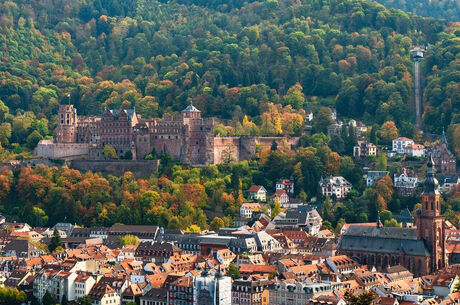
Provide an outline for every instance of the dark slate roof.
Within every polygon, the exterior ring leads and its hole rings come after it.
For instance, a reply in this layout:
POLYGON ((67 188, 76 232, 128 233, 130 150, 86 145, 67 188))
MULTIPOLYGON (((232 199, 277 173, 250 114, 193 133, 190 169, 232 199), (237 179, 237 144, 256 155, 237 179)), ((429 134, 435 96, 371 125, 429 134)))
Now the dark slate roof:
POLYGON ((167 294, 168 290, 165 288, 152 288, 152 289, 148 291, 145 295, 141 297, 142 300, 146 300, 155 302, 155 301, 159 302, 163 302, 166 303, 167 299, 167 294))
POLYGON ((119 114, 122 112, 126 112, 128 116, 128 118, 131 122, 133 119, 134 114, 135 116, 135 110, 133 109, 111 109, 113 110, 109 110, 113 116, 115 120, 118 120, 119 114))
POLYGON ((404 222, 408 223, 412 223, 414 222, 414 218, 408 209, 406 208, 405 210, 400 213, 400 215, 395 215, 394 217, 399 223, 404 222))
POLYGON ((351 226, 344 234, 339 245, 339 250, 376 252, 383 253, 404 253, 409 255, 426 256, 430 256, 429 252, 425 246, 423 240, 417 240, 416 229, 412 228, 384 227, 379 228, 371 226, 351 226))

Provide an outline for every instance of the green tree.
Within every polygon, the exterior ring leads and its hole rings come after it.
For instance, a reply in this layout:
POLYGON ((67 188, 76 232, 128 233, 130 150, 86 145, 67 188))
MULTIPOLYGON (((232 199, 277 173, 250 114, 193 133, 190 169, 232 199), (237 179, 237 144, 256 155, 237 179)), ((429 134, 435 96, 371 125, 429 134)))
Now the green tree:
POLYGON ((385 153, 381 152, 380 152, 377 154, 376 163, 375 165, 377 170, 382 171, 386 171, 387 169, 387 157, 385 153))
POLYGON ((401 225, 395 220, 397 219, 392 218, 389 220, 385 220, 384 222, 384 226, 387 227, 401 227, 401 225))
POLYGON ((138 237, 133 235, 123 235, 125 236, 120 236, 118 239, 119 244, 123 245, 121 246, 132 245, 139 245, 140 243, 140 241, 138 237))
POLYGON ((241 278, 240 277, 240 273, 238 268, 232 263, 230 263, 227 271, 227 275, 231 277, 233 280, 241 278))
POLYGON ((104 157, 107 159, 117 159, 118 157, 116 151, 113 146, 107 145, 106 145, 103 150, 104 157))
POLYGON ((62 247, 61 239, 60 236, 59 232, 55 226, 53 233, 53 236, 51 240, 49 246, 48 244, 48 248, 50 252, 54 252, 58 247, 62 247))
POLYGON ((327 133, 327 127, 333 123, 333 121, 331 115, 331 111, 329 108, 325 107, 321 107, 316 115, 314 119, 313 126, 314 131, 317 133, 327 133))
POLYGON ((39 141, 43 139, 43 136, 36 130, 34 130, 26 139, 27 147, 31 149, 33 149, 36 147, 39 142, 39 141))
POLYGON ((392 215, 391 211, 387 210, 382 210, 384 211, 379 212, 380 219, 382 222, 383 224, 385 221, 389 221, 393 218, 392 215))
POLYGON ((48 292, 50 291, 46 291, 42 299, 42 305, 51 305, 55 304, 55 302, 50 293, 48 292))
POLYGON ((219 217, 216 216, 211 222, 209 226, 210 226, 210 230, 212 230, 216 231, 225 226, 224 220, 219 217))
POLYGON ((66 294, 63 294, 60 305, 67 305, 69 304, 68 299, 66 294))
POLYGON ((26 302, 27 298, 26 293, 15 288, 11 288, 1 287, 0 290, 0 304, 9 305, 18 305, 23 304, 26 302))
POLYGON ((77 299, 77 304, 80 305, 91 305, 92 303, 90 298, 88 297, 90 296, 83 296, 77 299))

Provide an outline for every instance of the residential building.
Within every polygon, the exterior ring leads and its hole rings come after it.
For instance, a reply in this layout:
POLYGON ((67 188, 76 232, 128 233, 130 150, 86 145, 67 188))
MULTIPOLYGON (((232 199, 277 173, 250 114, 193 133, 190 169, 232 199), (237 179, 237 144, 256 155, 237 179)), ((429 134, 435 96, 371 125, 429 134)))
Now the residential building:
POLYGON ((290 195, 294 195, 294 181, 291 179, 280 179, 279 181, 278 179, 275 185, 275 189, 276 191, 280 190, 284 190, 290 195))
POLYGON ((405 153, 413 157, 425 157, 425 153, 426 151, 424 146, 420 144, 413 143, 408 145, 407 145, 405 149, 405 153))
POLYGON ((91 305, 121 305, 121 300, 120 295, 116 292, 114 288, 107 284, 101 284, 97 283, 99 284, 94 285, 89 294, 88 295, 91 301, 91 305))
POLYGON ((251 200, 265 202, 266 200, 267 193, 266 189, 262 186, 258 185, 252 185, 248 190, 248 199, 251 200))
POLYGON ((269 205, 258 203, 243 203, 240 208, 240 217, 245 218, 251 218, 254 211, 266 211, 270 216, 271 211, 271 207, 269 205))
POLYGON ((417 186, 418 182, 418 178, 413 170, 405 168, 402 168, 400 172, 394 174, 394 186, 397 192, 402 195, 405 196, 413 195, 415 193, 417 186))
POLYGON ((311 299, 318 297, 322 295, 330 295, 333 290, 331 283, 304 283, 296 281, 283 281, 277 280, 269 289, 269 303, 275 305, 303 305, 308 304, 311 299))
POLYGON ((442 193, 447 193, 455 186, 460 184, 460 180, 459 176, 455 175, 451 175, 449 176, 445 176, 440 179, 439 190, 442 193))
POLYGON ((345 179, 341 176, 330 176, 325 178, 321 178, 319 183, 322 191, 323 196, 329 196, 334 198, 339 199, 345 198, 348 193, 352 188, 352 184, 345 179))
POLYGON ((221 264, 227 266, 236 258, 236 256, 233 252, 228 249, 221 249, 223 250, 218 250, 216 253, 216 258, 219 262, 221 264))
POLYGON ((249 278, 247 279, 237 279, 233 281, 232 288, 232 298, 231 305, 269 305, 269 294, 268 290, 269 282, 267 279, 255 279, 249 278))
POLYGON ((376 181, 381 178, 388 175, 389 172, 387 171, 368 171, 366 177, 366 186, 369 187, 370 187, 375 184, 376 181))
POLYGON ((353 151, 353 157, 358 158, 370 156, 376 156, 377 152, 377 146, 369 142, 365 141, 358 141, 356 146, 354 146, 353 151))
POLYGON ((290 199, 288 193, 283 189, 279 190, 278 190, 270 197, 271 201, 275 202, 276 201, 280 202, 282 207, 285 207, 290 201, 290 199))
POLYGON ((167 303, 169 305, 174 305, 178 304, 185 305, 194 305, 194 278, 186 276, 182 276, 176 280, 171 283, 168 288, 167 303))
POLYGON ((140 243, 137 247, 135 253, 135 257, 139 258, 146 262, 150 262, 163 263, 167 261, 172 256, 177 255, 181 255, 185 252, 179 248, 171 243, 167 242, 156 242, 146 241, 140 243))
POLYGON ((404 137, 398 137, 397 139, 393 139, 392 142, 392 150, 398 153, 399 154, 405 154, 406 152, 406 147, 410 145, 414 144, 414 141, 411 139, 404 137))
POLYGON ((75 298, 76 300, 81 297, 85 296, 89 294, 92 288, 96 283, 96 281, 95 276, 92 275, 85 272, 77 272, 77 276, 74 281, 74 292, 75 298))
POLYGON ((167 303, 167 298, 168 290, 165 288, 152 288, 140 298, 140 305, 166 305, 167 303))
POLYGON ((13 256, 29 259, 34 257, 38 257, 44 254, 43 250, 42 250, 29 241, 25 239, 16 239, 10 241, 2 250, 3 256, 13 256))
POLYGON ((272 224, 275 228, 290 229, 300 229, 305 231, 309 234, 314 236, 318 234, 321 228, 322 223, 322 219, 316 209, 309 205, 300 205, 294 209, 288 209, 284 212, 279 213, 273 220, 272 224))
POLYGON ((207 272, 201 272, 203 273, 195 278, 195 283, 193 295, 194 295, 194 305, 224 305, 231 304, 232 279, 230 277, 221 275, 219 270, 216 275, 212 275, 207 272))

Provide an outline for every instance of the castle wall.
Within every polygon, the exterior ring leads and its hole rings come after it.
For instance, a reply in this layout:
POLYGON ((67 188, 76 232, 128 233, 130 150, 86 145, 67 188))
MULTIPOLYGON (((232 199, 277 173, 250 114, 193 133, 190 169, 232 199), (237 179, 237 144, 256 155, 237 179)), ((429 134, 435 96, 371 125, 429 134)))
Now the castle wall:
POLYGON ((54 143, 50 140, 41 140, 38 144, 34 151, 34 155, 46 157, 51 158, 68 158, 86 155, 89 153, 89 144, 83 143, 54 143))
POLYGON ((217 164, 223 163, 227 158, 231 157, 236 162, 240 161, 240 137, 213 137, 213 156, 210 161, 210 163, 217 164))
POLYGON ((108 173, 121 176, 128 171, 133 172, 136 176, 149 177, 152 173, 157 171, 159 166, 159 160, 72 160, 69 167, 82 171, 88 171, 108 173))

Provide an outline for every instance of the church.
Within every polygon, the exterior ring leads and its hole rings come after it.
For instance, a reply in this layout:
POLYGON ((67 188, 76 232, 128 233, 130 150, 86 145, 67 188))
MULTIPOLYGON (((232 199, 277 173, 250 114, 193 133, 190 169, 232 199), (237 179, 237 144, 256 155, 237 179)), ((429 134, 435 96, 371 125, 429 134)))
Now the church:
POLYGON ((351 226, 342 236, 338 248, 338 252, 349 256, 363 264, 374 266, 379 270, 384 270, 389 266, 400 264, 417 276, 429 274, 444 267, 447 261, 446 259, 444 219, 441 215, 440 196, 438 189, 438 182, 434 175, 435 168, 433 159, 430 155, 427 167, 427 172, 421 200, 422 206, 417 212, 416 219, 416 228, 383 227, 379 219, 377 226, 351 226))

